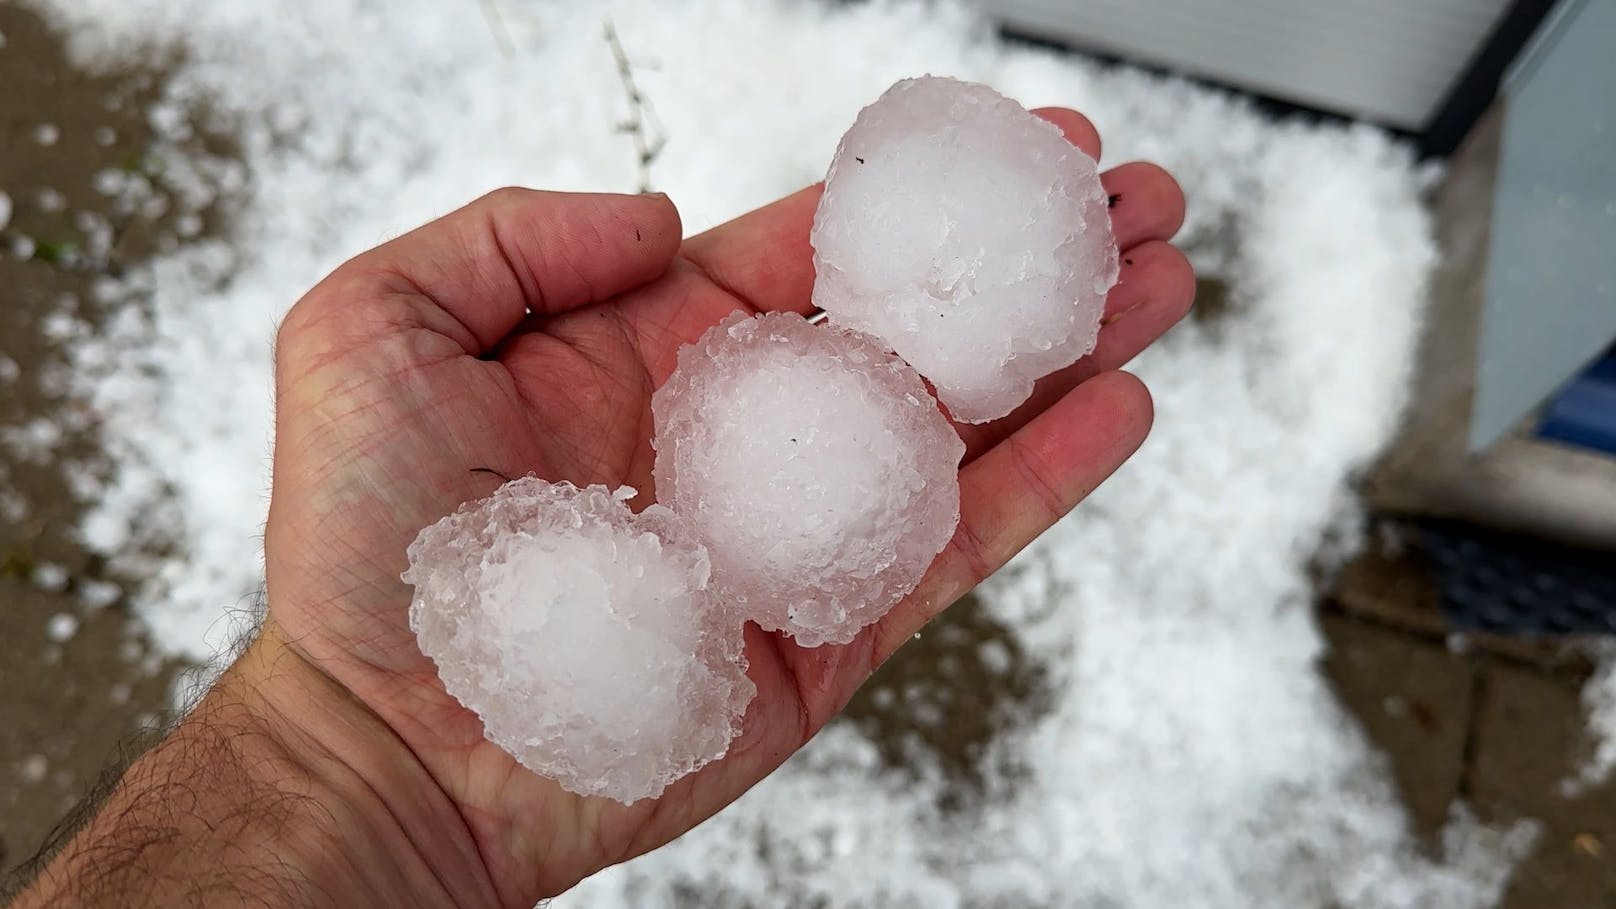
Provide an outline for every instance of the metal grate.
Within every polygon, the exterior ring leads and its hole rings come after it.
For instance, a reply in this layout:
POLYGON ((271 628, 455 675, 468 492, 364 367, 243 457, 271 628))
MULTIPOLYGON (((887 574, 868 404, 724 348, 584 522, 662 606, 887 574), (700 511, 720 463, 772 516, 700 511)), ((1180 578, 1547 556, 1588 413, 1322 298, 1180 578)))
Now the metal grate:
POLYGON ((1454 630, 1526 635, 1581 634, 1616 634, 1616 553, 1561 546, 1538 538, 1487 530, 1463 523, 1434 521, 1419 524, 1420 546, 1428 557, 1437 580, 1448 621, 1454 630))

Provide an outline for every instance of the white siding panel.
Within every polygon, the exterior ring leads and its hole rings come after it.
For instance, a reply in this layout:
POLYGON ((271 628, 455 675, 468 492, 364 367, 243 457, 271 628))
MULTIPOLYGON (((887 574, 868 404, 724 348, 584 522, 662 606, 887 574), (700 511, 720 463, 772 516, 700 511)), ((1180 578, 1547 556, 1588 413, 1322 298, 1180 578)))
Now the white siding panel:
POLYGON ((1508 6, 1508 0, 975 0, 989 14, 1021 30, 1229 84, 1303 104, 1410 128, 1423 126, 1508 6))

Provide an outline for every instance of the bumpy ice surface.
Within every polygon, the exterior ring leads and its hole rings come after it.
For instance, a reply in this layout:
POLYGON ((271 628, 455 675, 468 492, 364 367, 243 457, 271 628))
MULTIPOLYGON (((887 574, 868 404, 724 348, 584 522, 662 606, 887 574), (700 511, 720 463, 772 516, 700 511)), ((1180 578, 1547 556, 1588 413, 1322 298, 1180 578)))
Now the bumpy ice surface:
POLYGON ((680 351, 677 370, 653 396, 656 454, 654 473, 659 501, 690 520, 712 556, 715 590, 765 629, 785 631, 805 646, 847 642, 912 590, 952 535, 959 517, 958 465, 965 447, 912 368, 863 335, 829 326, 814 326, 795 314, 775 313, 752 318, 735 315, 680 351))
POLYGON ((606 796, 625 803, 658 795, 671 781, 724 755, 755 692, 742 655, 742 620, 711 595, 707 555, 678 517, 656 504, 635 516, 624 502, 634 491, 551 483, 523 477, 424 529, 410 547, 405 581, 416 586, 409 619, 424 652, 435 661, 448 691, 483 718, 486 735, 528 767, 578 794, 606 796))
POLYGON ((1118 258, 1096 162, 1067 142, 1059 129, 985 86, 936 76, 900 81, 861 113, 839 144, 811 232, 817 276, 812 299, 838 323, 877 336, 933 383, 940 399, 958 421, 983 422, 1006 415, 1029 396, 1034 380, 1073 362, 1094 348, 1106 294, 1118 277, 1118 258))

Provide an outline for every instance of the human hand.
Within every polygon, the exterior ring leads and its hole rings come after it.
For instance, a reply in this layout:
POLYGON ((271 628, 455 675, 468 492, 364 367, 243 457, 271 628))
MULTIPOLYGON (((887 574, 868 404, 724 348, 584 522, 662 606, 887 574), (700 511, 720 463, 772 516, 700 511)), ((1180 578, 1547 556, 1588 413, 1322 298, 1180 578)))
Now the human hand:
MULTIPOLYGON (((1180 318, 1191 304, 1194 278, 1184 257, 1167 243, 1183 219, 1179 187, 1159 167, 1130 163, 1105 175, 1124 262, 1094 354, 1042 382, 1027 405, 994 424, 957 427, 969 447, 961 471, 962 515, 959 529, 916 592, 850 644, 809 649, 749 624, 746 652, 758 693, 727 756, 670 786, 660 798, 627 805, 574 795, 523 768, 483 736, 479 718, 447 694, 406 623, 411 590, 399 580, 407 546, 421 528, 518 475, 638 488, 637 508, 651 501, 650 397, 674 368, 676 350, 733 311, 810 310, 812 271, 807 235, 820 188, 809 188, 682 243, 678 213, 666 197, 557 194, 505 189, 344 264, 296 305, 281 327, 277 348, 277 425, 271 510, 265 537, 269 616, 252 654, 259 702, 301 747, 313 747, 371 787, 437 878, 462 880, 457 897, 522 907, 566 889, 590 873, 671 840, 732 801, 805 743, 899 645, 1075 505, 1136 450, 1152 420, 1149 398, 1139 381, 1116 370, 1180 318)), ((1100 140, 1087 120, 1069 110, 1039 112, 1096 158, 1100 140)))

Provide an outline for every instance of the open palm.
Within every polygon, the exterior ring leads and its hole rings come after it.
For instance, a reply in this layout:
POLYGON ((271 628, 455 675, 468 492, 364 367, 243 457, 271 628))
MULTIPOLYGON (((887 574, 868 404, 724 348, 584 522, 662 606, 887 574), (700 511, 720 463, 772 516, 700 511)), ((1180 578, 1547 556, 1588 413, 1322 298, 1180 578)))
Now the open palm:
MULTIPOLYGON (((733 311, 811 310, 812 268, 807 236, 819 189, 812 187, 695 238, 683 241, 677 211, 666 197, 557 194, 505 189, 347 263, 301 300, 282 326, 277 351, 277 434, 266 552, 270 617, 265 631, 352 694, 394 732, 459 811, 501 903, 520 906, 565 889, 591 872, 669 841, 733 800, 805 743, 901 643, 1078 502, 1138 447, 1150 425, 1150 400, 1138 381, 1115 370, 1182 316, 1190 305, 1194 282, 1185 259, 1166 242, 1182 220, 1183 200, 1173 179, 1151 165, 1131 164, 1105 176, 1124 263, 1096 353, 1042 383, 1028 405, 993 425, 958 427, 967 443, 960 529, 915 594, 850 644, 809 649, 748 625, 747 655, 758 695, 728 756, 673 784, 662 797, 629 805, 576 796, 525 770, 483 737, 479 719, 447 694, 406 624, 410 590, 399 580, 408 544, 422 527, 517 476, 637 487, 637 507, 651 501, 650 393, 672 372, 677 350, 733 311)), ((1098 157, 1099 139, 1086 120, 1069 110, 1040 111, 1086 151, 1098 157)))

